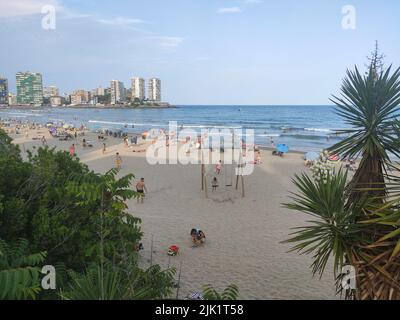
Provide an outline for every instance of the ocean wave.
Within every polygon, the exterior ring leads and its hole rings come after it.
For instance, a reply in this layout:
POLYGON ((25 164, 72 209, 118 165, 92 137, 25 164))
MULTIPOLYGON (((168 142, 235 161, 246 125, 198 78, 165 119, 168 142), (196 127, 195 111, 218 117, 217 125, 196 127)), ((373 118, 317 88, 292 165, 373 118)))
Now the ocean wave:
POLYGON ((89 120, 88 123, 93 123, 110 125, 125 126, 139 126, 158 127, 164 127, 167 126, 163 124, 145 123, 138 123, 120 122, 109 121, 97 120, 89 120))
POLYGON ((279 137, 282 135, 278 134, 256 134, 256 136, 261 137, 279 137))
POLYGON ((22 117, 23 115, 23 117, 32 116, 38 116, 40 115, 30 113, 16 112, 6 112, 8 111, 4 112, 5 114, 10 115, 22 117))
POLYGON ((323 132, 330 133, 334 131, 332 129, 322 128, 304 128, 305 131, 319 132, 323 132))

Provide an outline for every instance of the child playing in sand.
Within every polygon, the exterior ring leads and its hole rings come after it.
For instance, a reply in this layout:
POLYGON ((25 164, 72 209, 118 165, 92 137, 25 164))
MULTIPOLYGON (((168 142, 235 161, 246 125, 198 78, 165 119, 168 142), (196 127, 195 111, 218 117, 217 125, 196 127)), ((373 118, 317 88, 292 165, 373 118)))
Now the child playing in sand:
POLYGON ((218 181, 216 177, 214 177, 212 181, 212 191, 216 191, 216 190, 218 186, 218 181))
POLYGON ((121 169, 122 161, 122 159, 118 152, 117 151, 115 160, 116 166, 116 167, 119 171, 121 169))
POLYGON ((192 229, 190 234, 191 234, 193 245, 192 247, 196 247, 201 244, 203 244, 206 238, 204 232, 199 229, 192 229))
POLYGON ((220 160, 216 165, 215 170, 218 175, 221 173, 222 165, 222 161, 220 160))

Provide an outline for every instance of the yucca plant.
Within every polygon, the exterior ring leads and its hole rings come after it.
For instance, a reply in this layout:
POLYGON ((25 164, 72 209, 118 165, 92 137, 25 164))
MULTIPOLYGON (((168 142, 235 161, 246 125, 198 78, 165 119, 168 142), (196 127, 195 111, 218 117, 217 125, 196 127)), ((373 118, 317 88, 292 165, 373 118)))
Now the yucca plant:
POLYGON ((210 285, 205 285, 203 289, 203 298, 206 300, 238 300, 239 290, 237 286, 238 285, 232 284, 228 286, 220 293, 212 286, 210 285))
POLYGON ((400 156, 400 126, 396 119, 400 110, 400 68, 393 72, 391 66, 384 72, 377 49, 372 57, 368 72, 363 76, 357 68, 353 71, 347 71, 347 77, 343 83, 341 97, 334 97, 337 112, 351 128, 338 132, 349 136, 331 147, 329 151, 337 153, 343 158, 360 158, 359 166, 350 182, 346 183, 346 175, 341 171, 331 176, 325 181, 313 181, 306 175, 296 176, 294 183, 300 192, 292 196, 293 203, 285 204, 287 208, 307 213, 316 217, 308 226, 299 229, 288 242, 298 243, 293 249, 305 253, 313 253, 313 272, 322 274, 330 256, 334 256, 334 269, 339 293, 343 293, 341 285, 341 275, 337 273, 345 264, 350 264, 355 268, 357 284, 356 290, 344 290, 345 297, 359 299, 400 299, 400 252, 399 209, 400 199, 394 199, 393 190, 400 190, 400 184, 394 175, 387 174, 394 169, 392 158, 400 156))
POLYGON ((293 202, 284 204, 285 207, 294 210, 303 212, 309 215, 313 219, 307 220, 308 226, 295 228, 295 232, 291 234, 293 236, 284 243, 297 243, 291 250, 313 255, 312 273, 322 275, 332 254, 334 258, 334 271, 337 275, 346 262, 346 257, 351 257, 351 251, 354 244, 364 241, 360 238, 360 227, 356 222, 356 215, 350 208, 346 207, 346 202, 345 191, 347 184, 347 172, 340 170, 335 174, 328 174, 325 180, 314 180, 304 173, 300 175, 296 175, 293 182, 299 191, 290 196, 293 202))
POLYGON ((385 194, 384 174, 392 162, 390 156, 400 157, 400 146, 396 120, 400 110, 400 68, 391 73, 391 67, 378 73, 376 60, 371 64, 368 74, 363 76, 356 67, 354 71, 347 71, 347 76, 342 86, 342 97, 335 97, 331 100, 336 104, 336 112, 352 128, 338 131, 338 133, 349 135, 348 137, 331 147, 330 151, 340 154, 342 158, 355 158, 361 156, 360 164, 352 179, 349 191, 348 205, 357 205, 361 198, 375 198, 380 202, 385 194), (384 188, 376 188, 377 183, 384 188))
POLYGON ((5 299, 35 299, 41 290, 40 283, 40 268, 37 266, 42 263, 46 256, 46 252, 41 252, 33 254, 28 254, 28 241, 21 239, 12 244, 8 244, 4 241, 0 239, 0 300, 5 299))

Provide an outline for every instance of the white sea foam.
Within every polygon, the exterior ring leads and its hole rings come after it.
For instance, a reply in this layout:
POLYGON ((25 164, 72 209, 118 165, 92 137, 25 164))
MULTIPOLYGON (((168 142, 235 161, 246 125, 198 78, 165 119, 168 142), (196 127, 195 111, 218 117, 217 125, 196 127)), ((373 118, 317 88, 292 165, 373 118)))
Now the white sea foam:
POLYGON ((282 135, 278 134, 258 134, 255 136, 262 137, 279 137, 282 135))
POLYGON ((318 132, 324 132, 329 133, 333 131, 331 129, 323 128, 306 128, 303 130, 307 131, 318 132))

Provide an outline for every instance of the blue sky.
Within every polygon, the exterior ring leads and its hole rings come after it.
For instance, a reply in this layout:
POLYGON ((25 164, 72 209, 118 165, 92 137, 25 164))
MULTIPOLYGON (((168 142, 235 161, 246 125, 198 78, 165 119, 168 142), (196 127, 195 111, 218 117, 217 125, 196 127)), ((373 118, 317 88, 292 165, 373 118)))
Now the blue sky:
POLYGON ((11 92, 15 90, 15 72, 27 70, 43 73, 44 85, 57 85, 63 93, 82 88, 89 90, 100 85, 107 87, 111 79, 122 80, 128 87, 131 76, 158 77, 162 79, 163 99, 175 104, 328 104, 330 95, 338 92, 345 70, 356 65, 363 66, 375 40, 379 40, 382 49, 386 55, 386 62, 400 67, 400 0, 301 0, 282 0, 278 1, 260 0, 135 0, 96 1, 91 0, 0 0, 0 37, 2 45, 0 52, 0 74, 9 78, 11 92), (41 26, 41 7, 52 3, 57 9, 56 30, 44 30, 41 26), (342 7, 351 4, 356 10, 356 30, 346 30, 342 28, 342 7))

